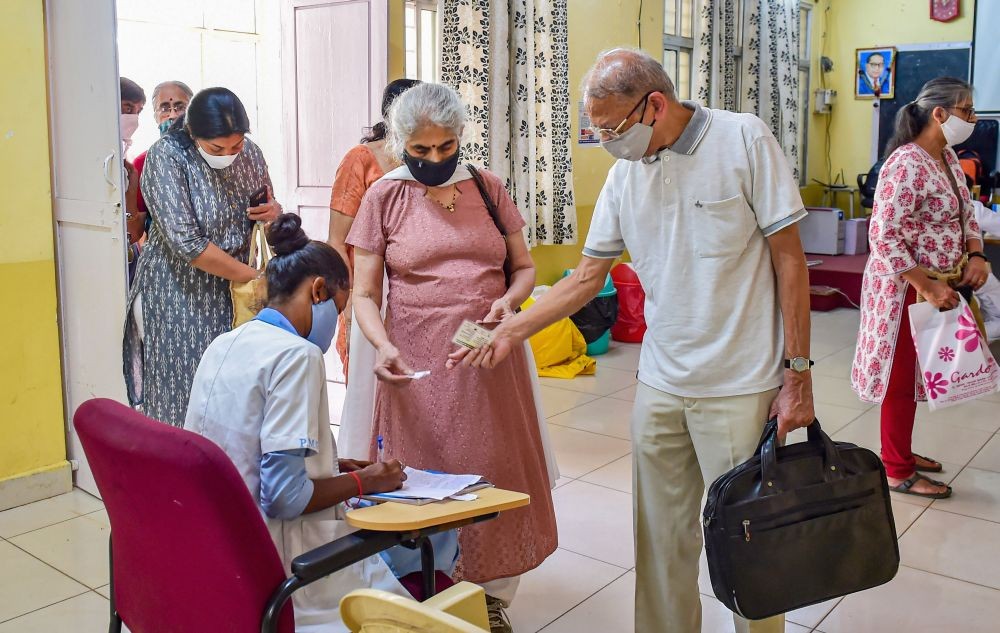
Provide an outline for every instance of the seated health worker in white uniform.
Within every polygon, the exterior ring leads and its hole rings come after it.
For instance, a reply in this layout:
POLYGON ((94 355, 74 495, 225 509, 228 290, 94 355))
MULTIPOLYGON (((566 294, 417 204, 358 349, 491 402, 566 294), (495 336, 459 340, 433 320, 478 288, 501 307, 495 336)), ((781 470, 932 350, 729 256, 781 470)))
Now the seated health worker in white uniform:
MULTIPOLYGON (((271 224, 266 235, 275 255, 267 267, 268 305, 257 318, 215 339, 206 350, 195 375, 184 428, 209 438, 229 454, 261 509, 287 572, 294 557, 353 531, 344 520, 344 502, 357 495, 396 490, 406 477, 397 459, 373 464, 351 460, 339 460, 330 427, 324 358, 334 336, 338 315, 347 298, 348 270, 337 252, 325 243, 307 239, 297 215, 284 213, 271 224)), ((340 598, 358 588, 377 588, 408 596, 381 557, 373 556, 294 593, 296 632, 322 633, 347 631, 339 615, 340 598)))

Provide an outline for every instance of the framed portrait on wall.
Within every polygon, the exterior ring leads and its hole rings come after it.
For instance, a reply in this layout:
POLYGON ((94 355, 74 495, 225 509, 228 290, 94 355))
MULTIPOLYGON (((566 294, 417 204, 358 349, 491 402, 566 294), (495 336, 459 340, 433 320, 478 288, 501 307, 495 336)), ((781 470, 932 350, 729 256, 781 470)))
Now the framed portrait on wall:
POLYGON ((896 49, 893 47, 877 47, 873 48, 856 49, 856 82, 855 99, 873 99, 877 95, 882 99, 894 99, 896 49))

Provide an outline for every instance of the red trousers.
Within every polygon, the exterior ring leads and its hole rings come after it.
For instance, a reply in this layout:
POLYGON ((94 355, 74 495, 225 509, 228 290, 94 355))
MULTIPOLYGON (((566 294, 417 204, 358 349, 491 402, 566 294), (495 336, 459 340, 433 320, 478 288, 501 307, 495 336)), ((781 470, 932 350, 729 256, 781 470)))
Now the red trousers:
POLYGON ((917 366, 917 356, 910 329, 908 306, 915 302, 916 296, 914 289, 910 286, 905 296, 899 330, 888 383, 881 409, 881 456, 888 476, 897 479, 907 479, 915 473, 915 459, 912 452, 912 435, 916 410, 915 381, 917 366))

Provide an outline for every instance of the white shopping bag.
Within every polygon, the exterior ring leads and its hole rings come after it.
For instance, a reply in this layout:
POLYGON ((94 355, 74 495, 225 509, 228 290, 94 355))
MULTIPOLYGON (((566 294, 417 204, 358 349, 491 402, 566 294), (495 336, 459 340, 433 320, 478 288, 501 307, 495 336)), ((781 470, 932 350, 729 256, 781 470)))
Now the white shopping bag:
POLYGON ((1000 368, 988 348, 967 302, 962 298, 958 307, 952 310, 942 312, 926 301, 909 306, 910 327, 918 357, 919 367, 926 391, 929 408, 935 410, 972 400, 1000 390, 1000 368))

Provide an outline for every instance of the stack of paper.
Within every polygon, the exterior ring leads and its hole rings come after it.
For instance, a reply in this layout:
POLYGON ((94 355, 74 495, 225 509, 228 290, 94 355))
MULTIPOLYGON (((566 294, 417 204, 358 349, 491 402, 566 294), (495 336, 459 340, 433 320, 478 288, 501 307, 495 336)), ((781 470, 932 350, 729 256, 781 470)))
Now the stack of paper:
POLYGON ((414 504, 421 504, 453 498, 464 500, 476 499, 475 495, 467 496, 471 491, 492 485, 478 475, 456 475, 437 473, 406 467, 404 472, 407 476, 401 489, 390 492, 366 495, 362 498, 374 501, 396 501, 414 504))

